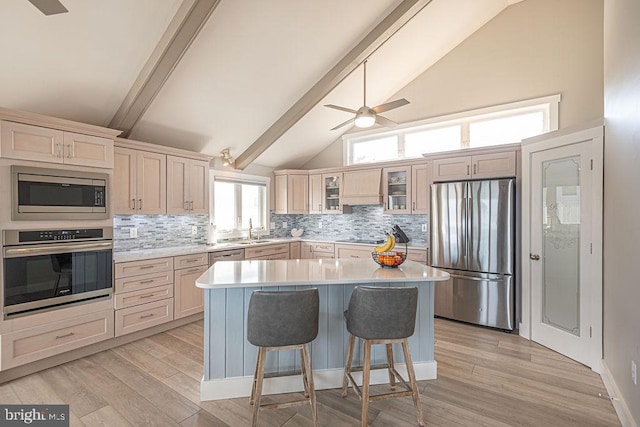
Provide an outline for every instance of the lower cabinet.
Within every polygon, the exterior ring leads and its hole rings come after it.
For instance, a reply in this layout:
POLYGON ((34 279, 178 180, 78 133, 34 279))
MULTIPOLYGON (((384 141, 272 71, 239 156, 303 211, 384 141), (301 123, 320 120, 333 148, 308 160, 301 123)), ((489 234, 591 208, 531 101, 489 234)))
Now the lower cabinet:
POLYGON ((174 273, 174 285, 175 289, 174 300, 174 318, 177 319, 204 311, 204 294, 203 289, 197 287, 195 284, 196 279, 208 269, 208 260, 205 253, 204 264, 198 265, 190 268, 176 269, 174 273))
POLYGON ((335 245, 331 243, 307 242, 303 242, 302 249, 302 255, 301 253, 303 259, 333 259, 335 252, 335 245))
POLYGON ((97 312, 51 323, 4 334, 0 337, 1 359, 1 370, 7 369, 56 355, 105 340, 114 336, 114 323, 113 310, 103 310, 97 312))
POLYGON ((366 259, 371 259, 372 257, 371 253, 374 249, 371 247, 360 246, 354 245, 335 245, 335 252, 336 258, 349 259, 349 258, 366 259))
POLYGON ((289 243, 279 243, 281 244, 265 245, 261 245, 257 247, 245 248, 245 260, 266 260, 289 259, 289 243))
POLYGON ((301 259, 301 242, 291 242, 290 245, 289 253, 290 259, 301 259))
POLYGON ((154 326, 173 320, 173 302, 171 298, 143 304, 115 311, 115 336, 120 336, 154 326))

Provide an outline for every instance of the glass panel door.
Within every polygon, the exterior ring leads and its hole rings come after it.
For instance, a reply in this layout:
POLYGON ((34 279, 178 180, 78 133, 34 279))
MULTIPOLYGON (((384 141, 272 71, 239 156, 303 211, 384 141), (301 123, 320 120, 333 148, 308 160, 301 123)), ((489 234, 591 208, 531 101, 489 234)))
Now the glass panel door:
POLYGON ((323 174, 323 195, 324 213, 337 214, 342 213, 340 202, 341 188, 341 174, 323 174))
POLYGON ((544 323, 580 337, 580 233, 581 227, 580 204, 580 160, 579 155, 567 158, 542 161, 542 232, 544 257, 542 261, 542 319, 544 323))

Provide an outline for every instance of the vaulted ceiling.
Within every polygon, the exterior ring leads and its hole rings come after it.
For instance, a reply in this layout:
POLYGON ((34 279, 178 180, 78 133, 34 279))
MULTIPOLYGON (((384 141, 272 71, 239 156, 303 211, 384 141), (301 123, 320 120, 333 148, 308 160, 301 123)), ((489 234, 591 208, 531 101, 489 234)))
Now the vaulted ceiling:
MULTIPOLYGON (((0 46, 5 58, 0 69, 0 106, 123 129, 129 138, 216 155, 225 147, 242 160, 275 168, 300 167, 350 129, 328 130, 351 117, 348 113, 322 107, 329 103, 356 109, 363 104, 361 61, 369 56, 367 71, 367 104, 373 106, 386 101, 506 7, 520 0, 324 0, 318 3, 295 0, 60 0, 70 12, 46 17, 26 0, 0 1, 0 46)), ((384 115, 393 120, 392 110, 384 115)))

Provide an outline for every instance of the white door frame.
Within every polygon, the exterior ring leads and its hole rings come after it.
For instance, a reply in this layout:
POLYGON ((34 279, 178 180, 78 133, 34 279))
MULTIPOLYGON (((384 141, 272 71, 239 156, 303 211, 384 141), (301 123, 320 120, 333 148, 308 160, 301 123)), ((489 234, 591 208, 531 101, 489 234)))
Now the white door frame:
POLYGON ((597 373, 601 372, 602 349, 603 340, 602 335, 602 251, 603 243, 602 238, 603 222, 603 174, 604 134, 602 125, 592 127, 575 130, 562 130, 523 141, 522 152, 522 241, 521 259, 522 263, 521 320, 519 327, 519 334, 525 338, 531 339, 532 316, 531 309, 532 291, 530 278, 531 272, 529 255, 531 246, 530 212, 531 208, 531 157, 533 153, 582 142, 591 142, 593 163, 592 178, 592 217, 591 221, 592 235, 592 262, 590 266, 590 273, 593 280, 592 298, 590 305, 592 316, 591 325, 592 339, 590 347, 589 366, 597 373))

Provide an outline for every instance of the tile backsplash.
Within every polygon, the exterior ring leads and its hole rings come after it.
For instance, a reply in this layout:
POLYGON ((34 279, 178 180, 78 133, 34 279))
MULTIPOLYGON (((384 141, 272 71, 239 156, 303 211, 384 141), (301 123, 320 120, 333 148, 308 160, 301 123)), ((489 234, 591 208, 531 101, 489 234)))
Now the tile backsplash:
POLYGON ((206 244, 209 219, 209 215, 115 215, 114 220, 114 251, 126 251, 157 248, 206 244), (137 238, 130 238, 130 228, 137 228, 137 238), (197 226, 197 233, 192 235, 192 226, 197 226))
POLYGON ((352 214, 324 215, 293 215, 271 214, 271 222, 276 226, 271 229, 271 237, 290 237, 291 228, 304 228, 303 238, 323 238, 332 240, 339 239, 371 239, 376 240, 384 238, 384 232, 391 229, 393 225, 398 224, 403 230, 413 243, 428 243, 428 233, 422 231, 422 225, 429 222, 428 215, 397 215, 385 214, 381 205, 372 205, 370 206, 352 206, 352 214), (283 222, 287 222, 287 228, 283 227, 283 222))

